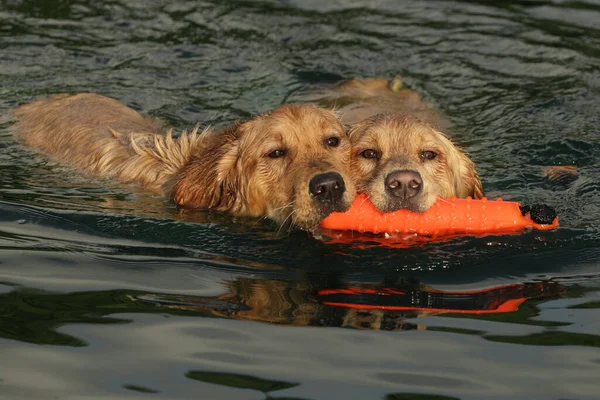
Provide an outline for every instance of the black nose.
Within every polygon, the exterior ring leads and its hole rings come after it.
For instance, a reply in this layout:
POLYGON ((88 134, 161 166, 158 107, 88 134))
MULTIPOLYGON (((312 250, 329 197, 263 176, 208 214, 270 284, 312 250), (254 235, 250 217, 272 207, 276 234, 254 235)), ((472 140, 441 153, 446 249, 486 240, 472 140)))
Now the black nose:
POLYGON ((385 179, 385 185, 386 191, 390 192, 393 196, 405 199, 408 199, 415 196, 421 192, 423 188, 423 181, 420 175, 417 171, 407 170, 396 170, 389 173, 385 179))
POLYGON ((322 202, 333 203, 338 202, 342 197, 345 191, 345 183, 341 175, 336 172, 330 172, 316 175, 309 181, 309 192, 318 200, 322 202))

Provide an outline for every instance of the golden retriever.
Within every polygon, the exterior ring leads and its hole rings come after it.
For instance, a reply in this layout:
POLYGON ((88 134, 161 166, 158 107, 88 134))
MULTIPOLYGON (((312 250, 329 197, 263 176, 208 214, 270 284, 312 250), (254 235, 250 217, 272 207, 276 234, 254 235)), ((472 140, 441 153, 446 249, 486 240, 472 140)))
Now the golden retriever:
POLYGON ((212 209, 238 216, 264 217, 304 229, 311 229, 332 211, 347 211, 355 194, 355 186, 349 176, 351 146, 345 129, 333 112, 310 105, 286 105, 259 115, 247 122, 234 124, 219 131, 198 132, 198 127, 174 140, 170 131, 165 135, 159 134, 162 125, 157 121, 147 118, 116 100, 95 94, 84 93, 75 95, 61 94, 20 106, 14 111, 16 136, 26 145, 95 176, 116 178, 120 182, 139 185, 148 190, 172 196, 177 206, 212 209))
POLYGON ((484 196, 482 185, 473 161, 439 129, 448 129, 449 123, 431 105, 426 102, 413 90, 402 88, 402 84, 397 78, 389 82, 383 79, 352 79, 325 93, 325 99, 329 104, 337 106, 343 122, 350 125, 349 135, 352 146, 351 176, 359 191, 366 192, 376 207, 383 212, 391 212, 402 208, 417 212, 426 211, 438 198, 465 197, 480 198, 484 196))

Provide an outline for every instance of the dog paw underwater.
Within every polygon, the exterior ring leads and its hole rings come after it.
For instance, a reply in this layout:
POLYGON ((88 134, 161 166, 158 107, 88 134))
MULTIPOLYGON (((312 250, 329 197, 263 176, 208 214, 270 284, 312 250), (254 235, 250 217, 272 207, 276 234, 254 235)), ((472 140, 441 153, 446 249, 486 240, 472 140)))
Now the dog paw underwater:
POLYGON ((213 210, 240 217, 267 218, 281 225, 310 230, 329 214, 348 210, 356 193, 350 174, 351 145, 344 127, 332 111, 310 105, 285 105, 241 123, 237 122, 221 130, 183 132, 178 138, 173 138, 171 129, 162 135, 162 123, 144 116, 116 100, 96 94, 83 93, 74 95, 60 94, 20 106, 14 112, 14 131, 16 138, 26 146, 93 177, 112 178, 122 183, 139 186, 145 191, 170 196, 178 207, 213 210))

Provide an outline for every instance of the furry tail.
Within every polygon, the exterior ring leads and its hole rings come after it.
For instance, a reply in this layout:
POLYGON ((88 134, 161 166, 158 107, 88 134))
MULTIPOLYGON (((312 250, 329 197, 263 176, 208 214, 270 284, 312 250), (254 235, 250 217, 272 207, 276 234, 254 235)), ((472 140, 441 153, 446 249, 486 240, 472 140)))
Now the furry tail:
MULTIPOLYGON (((174 140, 172 128, 164 135, 141 133, 132 133, 128 135, 128 148, 132 154, 130 158, 114 166, 116 178, 125 183, 134 183, 141 184, 145 187, 166 193, 170 192, 170 183, 179 170, 189 162, 202 146, 204 140, 210 133, 210 128, 198 133, 200 127, 196 126, 191 132, 183 131, 179 137, 174 140)), ((121 142, 121 134, 111 129, 114 136, 121 142)))
POLYGON ((40 150, 59 161, 73 166, 94 176, 114 178, 124 183, 137 184, 156 192, 166 193, 170 191, 169 184, 174 174, 189 161, 203 142, 207 132, 198 133, 198 126, 189 133, 184 131, 178 139, 174 139, 170 130, 166 136, 157 133, 160 129, 160 125, 157 121, 144 117, 134 110, 113 99, 91 93, 84 93, 75 95, 62 94, 29 103, 19 107, 13 112, 16 122, 14 126, 14 135, 27 146, 40 150))

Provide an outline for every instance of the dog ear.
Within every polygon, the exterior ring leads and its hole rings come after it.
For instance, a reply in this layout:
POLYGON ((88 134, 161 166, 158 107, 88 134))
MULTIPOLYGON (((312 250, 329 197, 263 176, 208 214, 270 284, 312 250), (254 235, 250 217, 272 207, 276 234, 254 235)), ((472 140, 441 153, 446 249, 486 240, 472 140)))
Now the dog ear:
POLYGON ((475 164, 463 149, 453 143, 451 139, 444 133, 434 129, 446 149, 448 160, 448 165, 453 176, 453 184, 454 194, 459 198, 464 198, 469 196, 475 199, 480 199, 484 197, 484 193, 481 180, 476 170, 475 164))
POLYGON ((237 122, 231 126, 214 133, 206 141, 199 151, 187 164, 178 175, 173 185, 172 196, 177 206, 210 209, 217 209, 221 211, 233 211, 242 207, 245 200, 244 191, 246 187, 240 165, 240 140, 243 134, 244 124, 237 122))
POLYGON ((458 197, 463 197, 470 196, 474 199, 480 199, 484 197, 484 193, 482 183, 476 170, 474 162, 461 150, 457 149, 459 153, 458 156, 459 161, 455 175, 455 191, 458 197))
POLYGON ((351 124, 343 124, 347 129, 347 135, 350 139, 351 143, 353 144, 365 134, 366 130, 372 126, 378 116, 374 116, 363 120, 359 122, 351 124))

